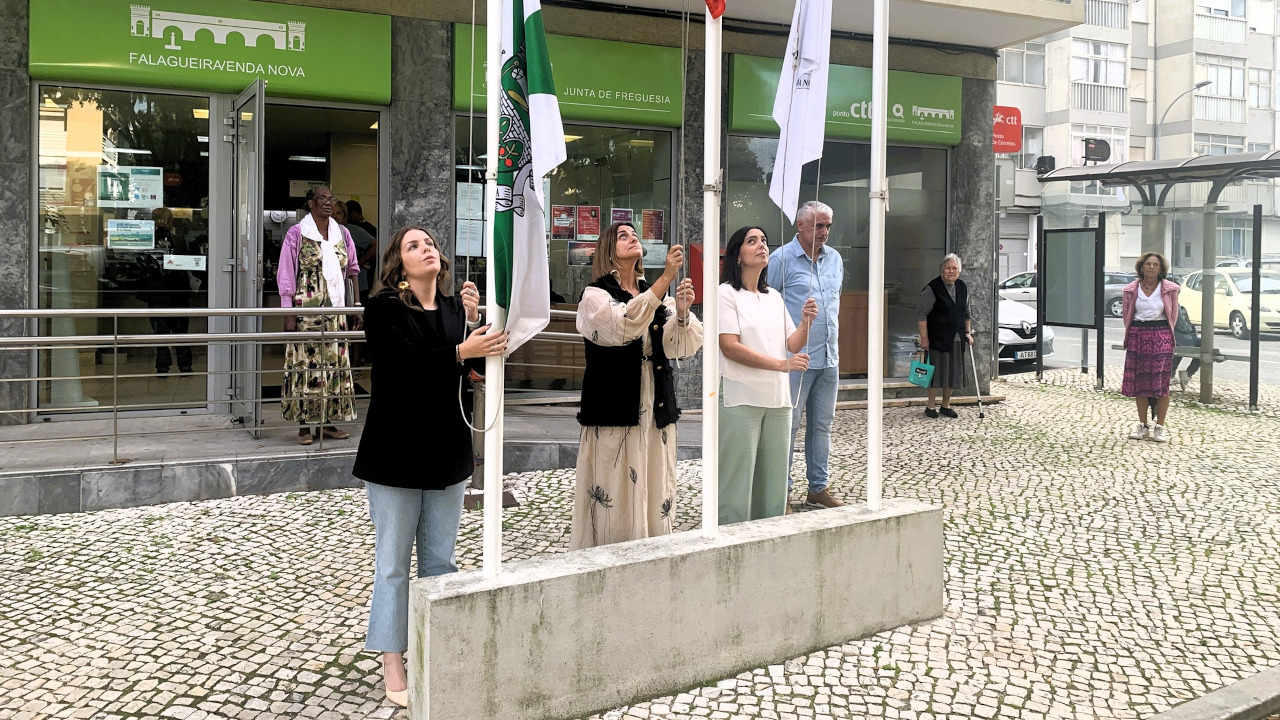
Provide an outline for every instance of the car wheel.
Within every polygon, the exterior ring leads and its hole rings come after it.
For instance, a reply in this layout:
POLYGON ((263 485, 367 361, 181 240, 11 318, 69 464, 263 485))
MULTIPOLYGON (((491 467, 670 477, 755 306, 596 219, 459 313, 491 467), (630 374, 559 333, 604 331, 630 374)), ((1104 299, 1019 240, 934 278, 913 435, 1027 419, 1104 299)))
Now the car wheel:
POLYGON ((1112 317, 1121 317, 1123 310, 1123 302, 1122 298, 1114 298, 1109 305, 1109 312, 1112 317))
POLYGON ((1230 316, 1229 321, 1229 326, 1232 336, 1237 339, 1244 339, 1248 334, 1248 329, 1246 321, 1243 315, 1237 311, 1233 311, 1230 316))

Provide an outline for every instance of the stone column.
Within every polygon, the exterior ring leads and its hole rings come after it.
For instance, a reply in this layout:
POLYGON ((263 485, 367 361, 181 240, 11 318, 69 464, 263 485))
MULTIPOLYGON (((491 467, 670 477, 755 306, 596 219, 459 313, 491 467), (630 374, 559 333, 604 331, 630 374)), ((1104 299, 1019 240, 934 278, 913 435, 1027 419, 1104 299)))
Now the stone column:
POLYGON ((997 230, 996 220, 994 155, 992 146, 993 108, 996 97, 995 81, 964 78, 963 83, 962 136, 952 155, 953 181, 950 225, 953 251, 963 259, 963 275, 969 289, 969 304, 975 338, 974 351, 982 393, 989 392, 989 379, 996 321, 993 315, 997 271, 994 247, 997 230))
POLYGON ((392 95, 389 127, 384 141, 392 147, 388 186, 390 216, 383 224, 385 237, 407 224, 422 224, 439 232, 443 255, 453 258, 455 209, 453 129, 452 124, 452 26, 446 23, 396 16, 392 20, 392 95))
MULTIPOLYGON (((5 180, 0 186, 0 234, 5 240, 0 246, 0 309, 24 309, 30 307, 31 236, 30 164, 34 140, 31 136, 30 80, 28 74, 28 0, 0 0, 0 25, 6 29, 0 36, 0 174, 5 180)), ((0 378, 30 377, 32 373, 29 353, 25 351, 0 351, 0 378)), ((27 383, 3 382, 0 386, 0 410, 18 410, 31 406, 27 383)), ((0 321, 0 337, 25 335, 24 323, 20 321, 0 321)), ((26 418, 20 415, 0 414, 0 425, 24 423, 26 418)))

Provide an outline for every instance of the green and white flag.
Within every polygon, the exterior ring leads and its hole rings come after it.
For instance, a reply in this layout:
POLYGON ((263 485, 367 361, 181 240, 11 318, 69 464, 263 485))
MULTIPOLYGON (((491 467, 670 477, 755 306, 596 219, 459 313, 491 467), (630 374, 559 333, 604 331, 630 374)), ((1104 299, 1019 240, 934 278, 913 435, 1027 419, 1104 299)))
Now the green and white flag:
POLYGON ((550 315, 550 290, 547 240, 544 221, 546 200, 542 195, 542 179, 567 158, 565 140, 546 43, 539 0, 503 0, 500 69, 498 167, 494 255, 498 303, 507 310, 506 328, 510 333, 507 355, 547 327, 550 315))

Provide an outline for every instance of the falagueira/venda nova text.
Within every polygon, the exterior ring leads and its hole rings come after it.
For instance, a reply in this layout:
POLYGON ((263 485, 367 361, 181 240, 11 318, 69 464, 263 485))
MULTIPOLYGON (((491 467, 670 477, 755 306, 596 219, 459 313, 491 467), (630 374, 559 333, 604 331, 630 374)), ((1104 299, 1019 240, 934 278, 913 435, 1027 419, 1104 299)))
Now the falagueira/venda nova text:
POLYGON ((263 64, 252 62, 230 61, 196 57, 181 57, 173 55, 152 55, 130 52, 130 63, 142 66, 159 66, 182 69, 203 70, 241 74, 266 75, 296 77, 306 77, 304 70, 299 66, 263 64))

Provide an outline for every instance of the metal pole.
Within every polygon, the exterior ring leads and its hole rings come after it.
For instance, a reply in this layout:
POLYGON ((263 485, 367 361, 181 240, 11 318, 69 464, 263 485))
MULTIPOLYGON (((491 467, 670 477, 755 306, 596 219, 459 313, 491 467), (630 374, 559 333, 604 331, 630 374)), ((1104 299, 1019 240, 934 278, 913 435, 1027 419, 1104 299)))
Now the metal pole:
POLYGON ((872 129, 869 214, 868 345, 867 399, 868 403, 867 507, 872 512, 882 509, 883 404, 883 366, 885 327, 884 263, 885 247, 885 217, 887 206, 887 97, 889 25, 888 0, 875 0, 873 14, 873 42, 872 129))
MULTIPOLYGON (((1100 390, 1104 388, 1105 332, 1106 313, 1104 292, 1105 282, 1105 270, 1104 266, 1106 241, 1106 214, 1102 212, 1099 216, 1098 230, 1095 240, 1095 297, 1096 339, 1096 380, 1095 389, 1100 390)), ((1085 333, 1087 339, 1087 329, 1085 333)))
POLYGON ((1262 206, 1256 203, 1253 209, 1252 283, 1251 312, 1250 326, 1251 330, 1250 345, 1250 396, 1249 409, 1256 411, 1258 407, 1260 361, 1260 300, 1262 241, 1262 206))
POLYGON ((113 341, 112 364, 112 416, 113 456, 111 464, 120 464, 118 449, 119 430, 118 425, 119 408, 118 391, 118 379, 120 370, 119 351, 119 316, 113 316, 113 341))
POLYGON ((721 135, 722 19, 712 18, 709 7, 705 12, 704 164, 703 271, 703 317, 704 337, 709 338, 710 346, 704 343, 702 389, 703 427, 702 478, 702 532, 706 538, 715 538, 718 533, 718 500, 719 396, 720 374, 718 346, 718 304, 720 232, 720 186, 722 171, 720 159, 721 135))
POLYGON ((1202 255, 1202 281, 1201 336, 1200 400, 1202 404, 1212 403, 1213 398, 1212 390, 1214 369, 1213 361, 1215 340, 1214 304, 1216 287, 1216 236, 1217 222, 1216 197, 1211 197, 1210 201, 1205 205, 1203 218, 1202 255))
POLYGON ((1037 292, 1036 313, 1037 320, 1036 329, 1036 378, 1038 382, 1043 380, 1044 366, 1044 351, 1043 342, 1045 319, 1044 311, 1046 298, 1043 293, 1045 285, 1045 273, 1043 265, 1040 261, 1045 257, 1046 243, 1046 233, 1043 224, 1039 224, 1037 240, 1037 253, 1036 278, 1037 292))
MULTIPOLYGON (((494 256, 500 109, 501 41, 503 33, 502 3, 492 0, 487 4, 486 125, 487 156, 486 163, 485 233, 486 275, 486 320, 494 326, 489 332, 495 332, 504 325, 503 311, 497 302, 494 256)), ((486 385, 484 417, 475 420, 483 428, 494 418, 493 426, 484 436, 483 573, 489 577, 496 577, 501 571, 502 539, 501 519, 502 507, 502 420, 499 416, 505 385, 502 358, 490 356, 486 361, 485 381, 486 385)))

